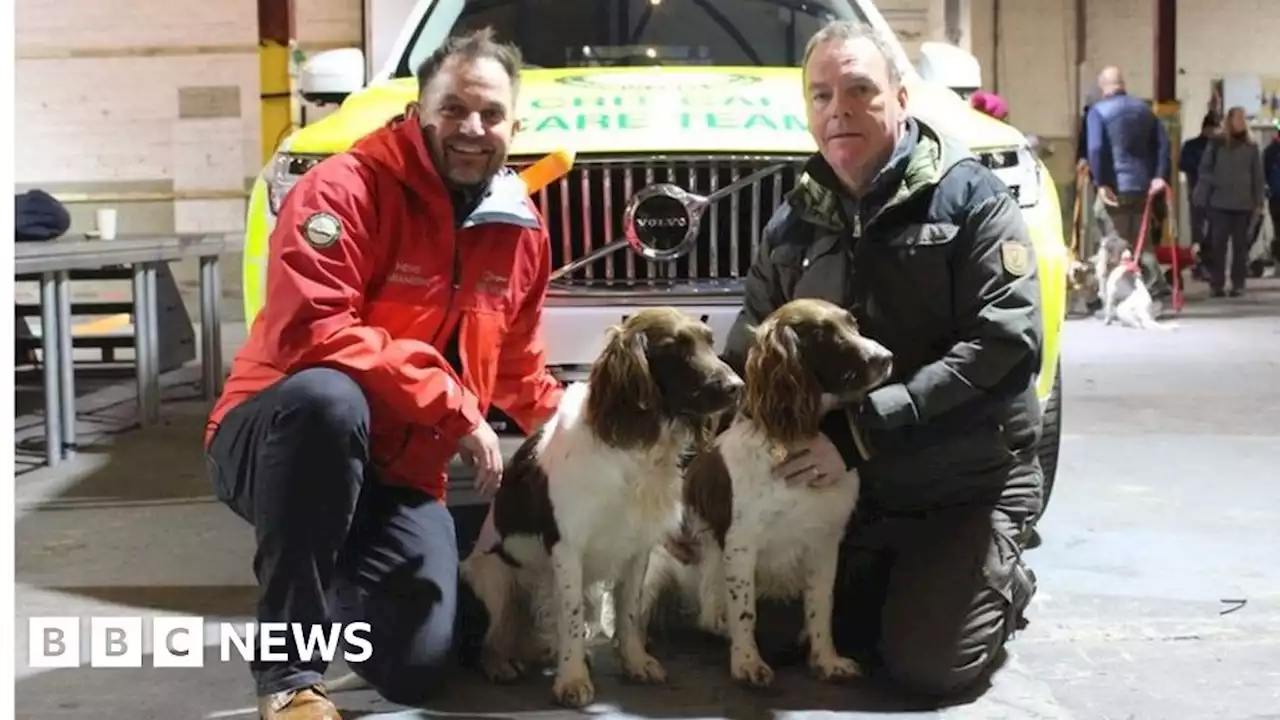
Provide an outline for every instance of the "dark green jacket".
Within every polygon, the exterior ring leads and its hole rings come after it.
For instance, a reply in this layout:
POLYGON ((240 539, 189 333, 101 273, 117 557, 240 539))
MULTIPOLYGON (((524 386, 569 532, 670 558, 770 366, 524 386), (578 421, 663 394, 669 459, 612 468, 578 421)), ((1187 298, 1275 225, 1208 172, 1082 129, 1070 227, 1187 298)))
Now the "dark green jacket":
MULTIPOLYGON (((1039 435, 1040 417, 1033 384, 1041 363, 1041 303, 1035 253, 1017 201, 1001 181, 964 148, 945 140, 929 126, 912 119, 903 140, 862 201, 850 198, 820 155, 810 159, 797 185, 767 224, 745 286, 744 306, 727 339, 725 359, 741 372, 752 328, 785 302, 798 297, 819 297, 852 309, 864 334, 881 342, 895 354, 893 377, 866 400, 857 420, 873 447, 870 460, 858 456, 842 412, 823 425, 850 465, 859 466, 868 500, 885 509, 911 510, 999 498, 1015 473, 1014 452, 1032 449, 1039 435)), ((1037 487, 1023 489, 1038 499, 1037 487)))

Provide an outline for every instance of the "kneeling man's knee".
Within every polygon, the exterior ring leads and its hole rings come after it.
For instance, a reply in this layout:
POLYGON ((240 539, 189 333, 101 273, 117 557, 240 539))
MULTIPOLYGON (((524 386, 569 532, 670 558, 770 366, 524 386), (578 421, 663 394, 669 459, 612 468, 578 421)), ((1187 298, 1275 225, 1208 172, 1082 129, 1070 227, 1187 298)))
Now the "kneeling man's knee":
POLYGON ((959 638, 957 643, 943 643, 929 644, 885 643, 881 648, 882 669, 888 681, 902 690, 913 695, 940 699, 965 694, 986 677, 994 665, 1003 645, 1004 630, 1003 623, 994 623, 977 631, 972 631, 959 638))

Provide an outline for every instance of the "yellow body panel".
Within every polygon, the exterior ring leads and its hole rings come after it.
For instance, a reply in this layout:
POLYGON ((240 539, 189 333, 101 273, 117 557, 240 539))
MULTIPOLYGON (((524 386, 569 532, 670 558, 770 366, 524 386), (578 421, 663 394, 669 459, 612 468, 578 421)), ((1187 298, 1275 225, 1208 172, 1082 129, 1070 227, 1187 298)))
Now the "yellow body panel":
MULTIPOLYGON (((536 157, 559 150, 585 155, 677 153, 807 155, 816 149, 807 127, 798 68, 719 67, 608 68, 535 69, 523 71, 517 111, 523 125, 512 146, 513 157, 536 157)), ((1024 211, 1038 255, 1042 280, 1045 323, 1044 362, 1039 382, 1041 399, 1047 398, 1053 384, 1059 353, 1059 334, 1065 316, 1067 251, 1056 188, 1044 167, 1039 204, 1024 211)), ((292 134, 287 145, 290 153, 324 155, 345 151, 358 139, 383 125, 416 98, 414 78, 380 81, 349 97, 337 112, 292 134)), ((909 111, 975 149, 1024 145, 1025 137, 1013 127, 977 112, 951 90, 912 78, 908 79, 909 111)), ((251 196, 247 226, 244 285, 246 322, 251 322, 262 302, 262 271, 271 224, 267 208, 265 183, 259 178, 251 196)))

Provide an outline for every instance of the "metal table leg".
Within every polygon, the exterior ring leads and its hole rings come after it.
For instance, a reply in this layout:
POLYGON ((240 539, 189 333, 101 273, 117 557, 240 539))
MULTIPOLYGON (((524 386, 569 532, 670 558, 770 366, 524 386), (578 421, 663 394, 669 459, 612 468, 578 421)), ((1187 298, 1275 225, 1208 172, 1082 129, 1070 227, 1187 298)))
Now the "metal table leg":
POLYGON ((61 428, 61 453, 64 458, 70 458, 75 454, 77 441, 76 423, 77 421, 75 391, 74 362, 72 343, 70 275, 68 271, 61 271, 56 274, 58 330, 58 341, 59 393, 61 428))
POLYGON ((200 297, 202 364, 202 383, 205 400, 214 401, 221 394, 223 374, 221 346, 220 284, 218 256, 200 258, 200 271, 201 299, 200 297))
POLYGON ((45 417, 46 461, 49 467, 56 467, 62 459, 62 424, 60 416, 61 402, 59 387, 59 332, 57 300, 57 281, 55 273, 44 273, 41 277, 41 330, 45 417))
POLYGON ((145 293, 148 312, 147 332, 148 372, 148 382, 149 386, 148 399, 150 403, 148 414, 148 424, 158 424, 160 420, 160 366, 159 357, 157 281, 158 272, 156 264, 146 264, 145 269, 145 293))
POLYGON ((149 379, 151 372, 149 364, 151 356, 147 343, 149 336, 149 317, 152 307, 148 305, 145 276, 145 264, 139 263, 132 266, 132 287, 134 319, 135 366, 138 391, 138 416, 140 424, 145 426, 150 424, 150 384, 149 379))

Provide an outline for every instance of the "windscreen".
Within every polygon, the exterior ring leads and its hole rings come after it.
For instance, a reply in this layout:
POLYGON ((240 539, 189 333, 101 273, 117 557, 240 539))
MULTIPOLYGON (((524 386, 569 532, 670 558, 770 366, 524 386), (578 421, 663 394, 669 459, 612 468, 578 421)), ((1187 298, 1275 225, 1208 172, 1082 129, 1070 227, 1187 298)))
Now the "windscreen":
POLYGON ((448 36, 491 25, 502 39, 519 44, 528 66, 550 68, 671 65, 698 66, 799 66, 806 40, 830 19, 866 20, 852 2, 839 0, 437 0, 412 40, 411 49, 396 74, 407 77, 448 36))

